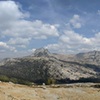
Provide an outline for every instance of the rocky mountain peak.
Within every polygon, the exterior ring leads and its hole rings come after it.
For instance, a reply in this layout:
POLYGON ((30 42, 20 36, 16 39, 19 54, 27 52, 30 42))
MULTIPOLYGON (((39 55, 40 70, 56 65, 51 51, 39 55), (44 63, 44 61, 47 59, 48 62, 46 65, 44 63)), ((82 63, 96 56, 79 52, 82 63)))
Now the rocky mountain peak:
POLYGON ((42 48, 38 48, 40 49, 36 49, 34 53, 34 56, 39 57, 43 56, 46 57, 50 56, 50 51, 49 53, 48 49, 42 48))
POLYGON ((83 78, 83 80, 89 78, 98 78, 98 81, 100 81, 100 77, 99 79, 100 73, 100 52, 94 51, 92 51, 71 56, 56 54, 56 55, 49 52, 48 49, 42 48, 35 50, 33 55, 21 58, 6 59, 0 62, 0 75, 5 75, 9 77, 19 78, 22 79, 34 82, 35 83, 44 83, 48 82, 48 80, 54 79, 55 81, 59 83, 59 82, 63 83, 64 82, 70 82, 79 80, 82 81, 79 79, 83 78))

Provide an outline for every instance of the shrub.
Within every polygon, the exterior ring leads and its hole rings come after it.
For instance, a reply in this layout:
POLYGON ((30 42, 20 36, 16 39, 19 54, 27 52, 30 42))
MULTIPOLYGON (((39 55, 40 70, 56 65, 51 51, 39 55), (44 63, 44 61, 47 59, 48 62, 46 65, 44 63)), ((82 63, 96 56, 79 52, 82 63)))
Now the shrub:
POLYGON ((56 83, 56 80, 52 78, 48 78, 46 82, 47 85, 54 84, 56 83))
POLYGON ((8 81, 15 83, 15 84, 18 83, 19 84, 31 86, 32 84, 32 82, 25 80, 16 78, 8 77, 5 75, 0 75, 0 81, 6 82, 10 82, 8 81))
POLYGON ((32 82, 26 80, 18 79, 18 84, 21 84, 31 86, 32 84, 32 82))
POLYGON ((18 84, 18 79, 14 78, 10 78, 10 81, 16 84, 17 82, 18 84))
POLYGON ((95 88, 100 88, 100 84, 96 84, 98 85, 94 85, 95 88))
POLYGON ((8 77, 4 75, 0 75, 0 81, 7 82, 9 82, 9 78, 8 77))
POLYGON ((79 82, 89 82, 100 83, 100 78, 89 77, 87 78, 81 78, 80 77, 79 82))

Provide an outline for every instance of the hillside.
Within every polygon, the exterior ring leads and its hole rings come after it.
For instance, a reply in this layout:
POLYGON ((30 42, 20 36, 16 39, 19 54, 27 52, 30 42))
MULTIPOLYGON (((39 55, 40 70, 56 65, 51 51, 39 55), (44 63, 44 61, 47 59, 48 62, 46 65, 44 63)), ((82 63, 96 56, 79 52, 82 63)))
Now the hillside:
POLYGON ((50 53, 47 49, 41 48, 42 49, 38 49, 31 55, 26 57, 20 58, 13 58, 5 59, 0 62, 0 75, 7 75, 5 76, 21 79, 31 81, 35 83, 45 83, 50 80, 55 80, 56 82, 54 83, 67 83, 80 80, 81 78, 83 82, 85 78, 88 81, 92 81, 89 79, 93 78, 93 82, 96 78, 95 82, 96 81, 100 82, 100 76, 99 78, 100 72, 100 53, 99 51, 95 51, 84 53, 79 54, 75 55, 65 55, 65 56, 58 54, 54 54, 50 53))

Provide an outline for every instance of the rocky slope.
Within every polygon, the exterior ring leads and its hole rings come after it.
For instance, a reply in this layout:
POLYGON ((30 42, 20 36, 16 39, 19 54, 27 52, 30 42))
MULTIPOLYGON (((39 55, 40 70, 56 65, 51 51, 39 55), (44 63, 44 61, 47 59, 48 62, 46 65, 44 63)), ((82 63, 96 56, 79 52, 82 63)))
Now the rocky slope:
POLYGON ((0 73, 1 75, 5 75, 9 77, 21 78, 22 79, 38 83, 40 82, 41 83, 45 82, 50 79, 56 80, 60 82, 69 82, 69 80, 79 80, 81 78, 88 78, 92 77, 95 78, 99 77, 100 73, 100 52, 98 51, 94 51, 86 53, 82 53, 75 55, 65 55, 65 56, 58 54, 51 54, 47 49, 41 48, 42 49, 37 49, 32 55, 25 57, 21 58, 5 59, 4 60, 0 62, 0 73))
POLYGON ((79 60, 81 62, 90 63, 91 64, 100 65, 100 51, 89 51, 91 52, 81 53, 77 54, 76 56, 77 60, 79 60))

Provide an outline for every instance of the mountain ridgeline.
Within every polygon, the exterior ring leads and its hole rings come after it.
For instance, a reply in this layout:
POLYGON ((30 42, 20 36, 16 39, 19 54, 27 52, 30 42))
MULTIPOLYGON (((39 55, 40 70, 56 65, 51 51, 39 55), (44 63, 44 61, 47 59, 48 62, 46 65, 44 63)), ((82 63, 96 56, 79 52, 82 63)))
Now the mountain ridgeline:
POLYGON ((14 78, 21 79, 33 82, 38 84, 47 83, 48 85, 48 82, 55 83, 64 83, 81 82, 100 82, 100 51, 93 51, 85 53, 81 53, 74 55, 68 55, 54 54, 50 53, 47 49, 41 48, 36 50, 35 50, 34 54, 31 55, 26 57, 20 58, 11 58, 5 59, 0 62, 0 75, 4 75, 8 77, 14 78))

